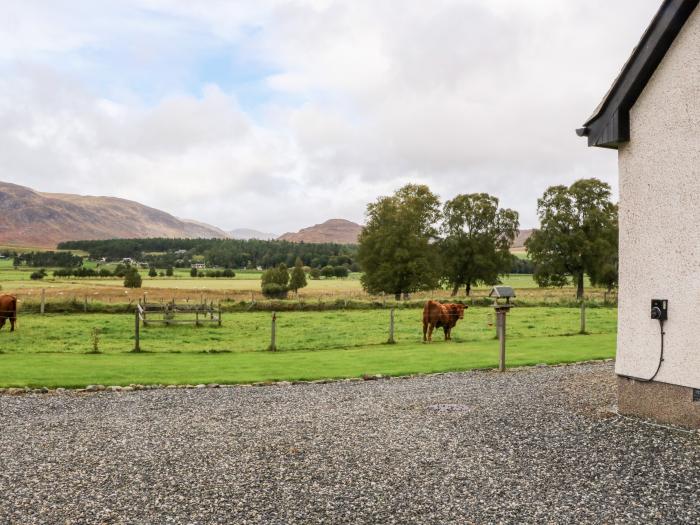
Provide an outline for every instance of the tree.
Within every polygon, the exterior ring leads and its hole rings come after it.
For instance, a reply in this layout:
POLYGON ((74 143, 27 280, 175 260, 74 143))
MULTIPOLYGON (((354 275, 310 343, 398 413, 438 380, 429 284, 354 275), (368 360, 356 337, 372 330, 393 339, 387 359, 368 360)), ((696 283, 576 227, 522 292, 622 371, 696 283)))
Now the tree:
POLYGON ((326 278, 331 278, 335 276, 334 268, 329 265, 327 265, 320 269, 320 275, 326 278))
POLYGON ((535 268, 534 278, 540 286, 564 286, 573 278, 577 291, 577 299, 583 299, 585 274, 602 283, 603 275, 610 277, 610 264, 616 267, 617 253, 617 207, 610 201, 611 193, 609 185, 595 178, 578 180, 569 187, 561 185, 548 188, 539 200, 537 209, 541 228, 535 231, 526 242, 526 248, 535 268))
POLYGON ((287 267, 284 263, 280 263, 277 267, 266 270, 262 275, 261 280, 261 289, 263 294, 267 297, 286 298, 289 287, 289 281, 290 277, 287 267))
POLYGON ((174 272, 174 270, 172 266, 168 266, 165 272, 166 276, 173 276, 174 272))
POLYGON ((33 280, 40 280, 44 278, 47 274, 46 270, 42 268, 38 271, 32 272, 30 275, 30 279, 33 280))
POLYGON ((349 271, 347 267, 342 265, 337 266, 333 267, 334 276, 340 278, 347 278, 349 274, 349 271))
MULTIPOLYGON (((589 269, 589 276, 592 285, 604 287, 608 293, 618 286, 618 249, 608 251, 601 256, 600 264, 595 267, 589 269)), ((611 228, 606 229, 605 235, 609 238, 604 241, 616 247, 618 244, 618 234, 619 230, 617 212, 617 205, 615 209, 614 223, 611 228)))
POLYGON ((368 204, 366 215, 366 225, 360 234, 357 259, 365 272, 361 278, 362 287, 371 294, 384 292, 394 294, 398 299, 404 294, 416 291, 436 288, 440 277, 439 257, 435 243, 438 233, 435 226, 440 216, 439 199, 424 185, 408 184, 397 191, 391 196, 379 197, 376 202, 368 204))
POLYGON ((140 288, 142 284, 142 279, 140 274, 137 269, 133 267, 129 267, 126 271, 124 278, 124 287, 131 288, 140 288))
POLYGON ((303 265, 303 261, 299 258, 297 258, 293 269, 291 274, 289 286, 290 289, 297 293, 299 289, 303 288, 307 286, 306 274, 303 265))
POLYGON ((472 286, 482 283, 493 285, 499 283, 499 275, 509 272, 512 266, 512 256, 510 252, 510 246, 518 232, 518 213, 510 209, 498 209, 498 198, 484 193, 460 195, 445 203, 443 210, 442 239, 440 246, 444 270, 444 278, 452 288, 452 296, 456 295, 459 288, 465 285, 466 295, 470 295, 472 286))
POLYGON ((197 277, 198 275, 198 271, 196 267, 192 267, 190 271, 190 276, 193 277, 197 277))
POLYGON ((149 269, 149 274, 148 272, 149 277, 157 277, 157 271, 155 267, 153 266, 152 265, 149 269))
POLYGON ((311 279, 316 280, 320 279, 321 275, 321 270, 318 268, 311 268, 310 272, 309 272, 311 279))

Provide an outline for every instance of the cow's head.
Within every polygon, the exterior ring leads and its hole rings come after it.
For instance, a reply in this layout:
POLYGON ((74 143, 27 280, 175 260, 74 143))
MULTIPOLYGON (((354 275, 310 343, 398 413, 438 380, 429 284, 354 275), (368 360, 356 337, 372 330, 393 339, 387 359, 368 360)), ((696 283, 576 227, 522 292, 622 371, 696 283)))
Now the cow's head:
POLYGON ((458 319, 463 319, 464 317, 464 310, 469 307, 461 303, 456 303, 452 305, 453 315, 458 319))

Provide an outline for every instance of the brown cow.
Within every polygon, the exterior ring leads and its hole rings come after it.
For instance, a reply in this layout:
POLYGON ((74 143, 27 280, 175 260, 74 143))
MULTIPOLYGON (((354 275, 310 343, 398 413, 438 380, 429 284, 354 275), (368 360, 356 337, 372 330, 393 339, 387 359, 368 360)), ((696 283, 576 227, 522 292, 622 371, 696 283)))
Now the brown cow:
POLYGON ((442 304, 436 301, 429 300, 425 305, 423 312, 423 342, 432 342, 432 333, 435 328, 443 327, 446 341, 451 340, 451 330, 456 324, 459 319, 463 319, 464 311, 468 307, 460 303, 454 303, 442 304))
POLYGON ((10 322, 10 331, 14 331, 15 327, 17 312, 17 300, 15 296, 4 294, 0 295, 0 328, 1 330, 8 318, 10 322))

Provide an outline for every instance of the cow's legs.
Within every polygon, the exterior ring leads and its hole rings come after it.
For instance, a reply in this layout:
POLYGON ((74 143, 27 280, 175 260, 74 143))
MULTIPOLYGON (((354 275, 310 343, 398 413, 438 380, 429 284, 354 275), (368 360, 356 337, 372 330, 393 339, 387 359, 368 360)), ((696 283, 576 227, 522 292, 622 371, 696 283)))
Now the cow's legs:
POLYGON ((427 335, 426 337, 428 327, 428 323, 424 321, 423 324, 423 342, 427 342, 427 335))
POLYGON ((15 317, 11 317, 10 320, 10 330, 12 333, 15 329, 16 318, 15 317))
POLYGON ((428 331, 428 342, 432 342, 432 335, 434 327, 434 325, 433 324, 429 324, 428 331))
POLYGON ((450 339, 450 328, 447 326, 444 327, 444 331, 445 341, 451 340, 450 339))
POLYGON ((5 319, 4 317, 0 317, 0 329, 2 329, 5 323, 5 319))

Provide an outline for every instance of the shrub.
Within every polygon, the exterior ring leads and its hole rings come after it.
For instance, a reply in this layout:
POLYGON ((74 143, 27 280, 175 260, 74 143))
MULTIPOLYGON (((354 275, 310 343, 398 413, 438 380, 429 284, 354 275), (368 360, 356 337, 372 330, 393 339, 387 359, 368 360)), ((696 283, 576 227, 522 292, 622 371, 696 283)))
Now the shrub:
POLYGON ((223 269, 222 276, 228 278, 233 278, 236 276, 235 272, 231 269, 229 268, 223 269))
POLYGON ((349 273, 348 267, 344 266, 335 266, 333 269, 335 277, 344 278, 348 277, 349 273))
POLYGON ((174 272, 174 270, 172 266, 170 266, 166 268, 166 276, 173 276, 174 272))
POLYGON ((148 273, 149 277, 157 277, 157 271, 155 267, 151 266, 148 273))
POLYGON ((42 268, 41 270, 33 272, 30 275, 30 279, 35 280, 40 280, 44 278, 47 274, 46 270, 42 268))
POLYGON ((264 296, 270 298, 283 299, 287 298, 288 292, 287 287, 276 283, 268 283, 262 285, 262 292, 264 296))
POLYGON ((134 268, 129 268, 124 277, 124 287, 131 288, 140 288, 142 284, 142 279, 140 273, 134 268))
POLYGON ((335 271, 333 267, 329 265, 325 265, 321 270, 321 275, 326 278, 331 278, 335 276, 335 271))
POLYGON ((321 275, 321 270, 318 268, 312 268, 309 273, 311 278, 312 279, 316 280, 320 279, 321 275))
POLYGON ((118 263, 113 272, 113 275, 117 277, 125 277, 127 272, 127 269, 131 269, 125 265, 121 263, 118 263))
POLYGON ((287 295, 289 279, 290 279, 289 273, 286 265, 282 263, 275 268, 270 268, 263 273, 261 280, 261 288, 262 292, 266 297, 285 298, 287 295))
POLYGON ((190 276, 193 277, 197 277, 198 275, 198 273, 197 268, 193 267, 192 267, 190 271, 190 276))

